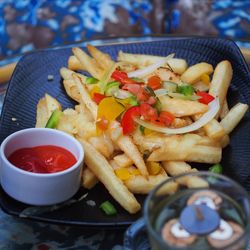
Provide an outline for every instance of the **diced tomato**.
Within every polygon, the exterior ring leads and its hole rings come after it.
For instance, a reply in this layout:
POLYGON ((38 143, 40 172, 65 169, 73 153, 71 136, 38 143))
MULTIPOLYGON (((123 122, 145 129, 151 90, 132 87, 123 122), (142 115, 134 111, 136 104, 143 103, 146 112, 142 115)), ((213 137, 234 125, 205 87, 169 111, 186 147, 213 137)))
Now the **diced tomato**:
POLYGON ((127 73, 119 70, 116 70, 112 73, 111 77, 115 80, 120 81, 120 82, 125 79, 129 77, 128 76, 127 73))
POLYGON ((115 80, 121 82, 123 84, 137 84, 139 83, 134 80, 128 77, 127 73, 119 70, 115 70, 112 74, 111 77, 115 80))
POLYGON ((147 101, 148 104, 153 105, 156 103, 156 98, 152 96, 151 95, 147 101))
POLYGON ((151 106, 147 103, 142 103, 140 106, 140 113, 144 118, 145 120, 149 121, 153 121, 157 120, 158 117, 157 110, 151 106))
POLYGON ((139 106, 134 106, 130 108, 124 113, 124 114, 121 121, 121 125, 123 129, 123 134, 126 135, 132 133, 134 130, 136 125, 134 121, 134 118, 140 115, 140 110, 139 106))
POLYGON ((109 123, 109 121, 103 117, 99 117, 101 118, 98 118, 96 122, 96 126, 102 131, 103 131, 107 130, 109 123))
POLYGON ((125 78, 120 82, 123 84, 142 84, 144 83, 137 82, 134 80, 130 78, 125 78))
POLYGON ((173 115, 170 113, 166 111, 161 111, 159 115, 159 122, 165 125, 166 126, 170 126, 172 122, 173 122, 175 118, 174 115, 173 115))
POLYGON ((93 96, 93 98, 92 98, 94 102, 96 102, 98 105, 102 100, 102 98, 103 100, 106 96, 102 94, 98 93, 94 93, 93 96))
POLYGON ((151 76, 148 80, 147 85, 149 86, 154 90, 161 88, 162 82, 160 78, 161 77, 159 77, 155 75, 153 76, 151 76))
POLYGON ((137 100, 141 102, 145 102, 149 99, 150 95, 146 92, 144 88, 141 88, 137 94, 137 100))
POLYGON ((199 102, 204 104, 208 104, 215 99, 213 96, 205 92, 197 92, 196 94, 202 98, 198 99, 199 102))
POLYGON ((139 92, 141 88, 142 87, 138 84, 126 84, 121 88, 124 90, 126 90, 135 95, 137 95, 139 92))

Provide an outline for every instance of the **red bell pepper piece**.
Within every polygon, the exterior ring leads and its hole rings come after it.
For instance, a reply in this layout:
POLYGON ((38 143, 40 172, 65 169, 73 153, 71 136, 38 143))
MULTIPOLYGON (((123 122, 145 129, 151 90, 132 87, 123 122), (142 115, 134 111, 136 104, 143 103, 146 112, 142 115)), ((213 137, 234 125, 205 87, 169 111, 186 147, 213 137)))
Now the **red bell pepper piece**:
POLYGON ((93 96, 93 98, 92 98, 94 102, 96 102, 98 105, 101 101, 101 100, 105 98, 106 96, 102 94, 98 93, 94 93, 93 96))
POLYGON ((129 108, 124 114, 121 121, 121 125, 123 129, 123 134, 126 135, 132 133, 135 129, 135 125, 134 118, 140 115, 140 110, 139 106, 134 106, 130 108, 129 108))
POLYGON ((155 75, 153 76, 151 76, 148 80, 147 85, 149 86, 154 90, 161 88, 162 82, 160 78, 161 77, 159 77, 155 75))
POLYGON ((200 91, 196 93, 196 94, 202 98, 198 99, 199 102, 207 105, 208 104, 215 99, 213 96, 205 92, 200 92, 200 91))

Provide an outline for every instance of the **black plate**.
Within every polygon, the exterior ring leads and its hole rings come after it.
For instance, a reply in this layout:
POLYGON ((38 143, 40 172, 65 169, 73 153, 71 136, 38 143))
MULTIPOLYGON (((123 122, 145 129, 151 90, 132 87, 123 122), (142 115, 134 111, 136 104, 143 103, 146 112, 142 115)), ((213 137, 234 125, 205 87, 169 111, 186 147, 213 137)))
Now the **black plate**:
MULTIPOLYGON (((71 53, 71 49, 59 49, 57 50, 48 50, 29 54, 23 57, 18 64, 13 75, 8 88, 2 112, 0 127, 0 141, 15 131, 25 128, 34 127, 36 115, 36 106, 38 101, 46 92, 58 99, 64 108, 72 107, 75 103, 68 98, 61 83, 59 72, 60 67, 67 65, 67 60, 71 53), (55 76, 53 81, 46 80, 50 74, 55 76), (13 117, 18 120, 12 121, 13 117)), ((175 53, 176 57, 185 58, 189 65, 203 61, 210 63, 214 66, 219 62, 223 60, 228 60, 232 63, 234 72, 232 84, 230 88, 228 100, 230 107, 239 101, 250 105, 250 89, 249 84, 250 80, 248 68, 238 48, 233 41, 214 38, 173 38, 163 41, 146 42, 112 45, 100 47, 103 51, 109 53, 115 60, 119 50, 132 53, 140 53, 156 55, 167 55, 171 53, 175 53)), ((131 215, 121 208, 110 196, 103 186, 100 184, 90 191, 86 199, 76 203, 51 212, 37 212, 28 214, 28 218, 48 222, 79 225, 86 226, 105 226, 109 227, 126 226, 130 224, 142 215, 141 214, 131 215), (118 208, 118 215, 111 217, 106 216, 97 208, 103 200, 111 200, 118 208), (91 207, 86 204, 86 200, 96 200, 97 207, 91 207)), ((250 192, 250 170, 249 166, 250 158, 250 121, 249 111, 244 119, 232 134, 230 145, 223 152, 223 159, 222 163, 226 174, 237 180, 250 192)), ((19 216, 18 215, 29 206, 16 201, 5 194, 3 190, 0 190, 0 204, 3 210, 10 214, 19 216)), ((81 188, 76 196, 80 196, 87 191, 81 188)), ((139 197, 142 203, 145 197, 139 197)))

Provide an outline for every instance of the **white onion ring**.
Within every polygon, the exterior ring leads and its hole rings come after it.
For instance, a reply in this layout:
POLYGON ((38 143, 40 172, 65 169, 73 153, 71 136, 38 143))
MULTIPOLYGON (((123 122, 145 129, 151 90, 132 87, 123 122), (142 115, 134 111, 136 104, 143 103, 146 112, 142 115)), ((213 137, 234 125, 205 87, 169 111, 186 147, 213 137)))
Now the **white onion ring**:
POLYGON ((174 57, 174 53, 172 54, 171 54, 166 57, 159 59, 157 62, 146 67, 135 71, 129 72, 128 75, 129 78, 136 77, 141 77, 147 75, 148 75, 153 72, 158 68, 166 64, 168 60, 174 57))
POLYGON ((163 88, 159 89, 158 89, 154 91, 156 96, 159 97, 164 96, 169 92, 165 89, 163 88))
POLYGON ((213 101, 208 104, 209 108, 209 110, 201 116, 202 117, 193 123, 187 126, 179 128, 170 128, 158 126, 154 124, 147 122, 138 118, 133 119, 139 124, 142 125, 142 126, 155 131, 168 134, 182 134, 190 132, 197 130, 205 125, 215 117, 218 112, 220 107, 219 100, 218 98, 215 98, 213 101))

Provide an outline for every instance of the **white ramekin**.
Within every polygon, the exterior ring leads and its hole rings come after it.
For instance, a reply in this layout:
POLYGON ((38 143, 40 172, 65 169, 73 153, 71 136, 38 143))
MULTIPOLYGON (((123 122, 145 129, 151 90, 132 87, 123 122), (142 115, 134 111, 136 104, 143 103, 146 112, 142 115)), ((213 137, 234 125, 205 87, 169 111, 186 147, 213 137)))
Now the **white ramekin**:
POLYGON ((2 142, 0 152, 1 159, 0 172, 0 179, 2 187, 7 194, 13 198, 21 202, 32 205, 50 205, 62 202, 72 197, 76 193, 80 186, 81 178, 81 173, 84 156, 84 151, 80 143, 73 137, 63 132, 54 129, 40 128, 30 128, 28 129, 20 130, 10 135, 2 142), (74 165, 64 171, 53 173, 34 173, 26 171, 16 167, 7 160, 10 154, 20 148, 40 146, 42 145, 53 145, 62 147, 68 150, 76 157, 77 161, 74 165))

